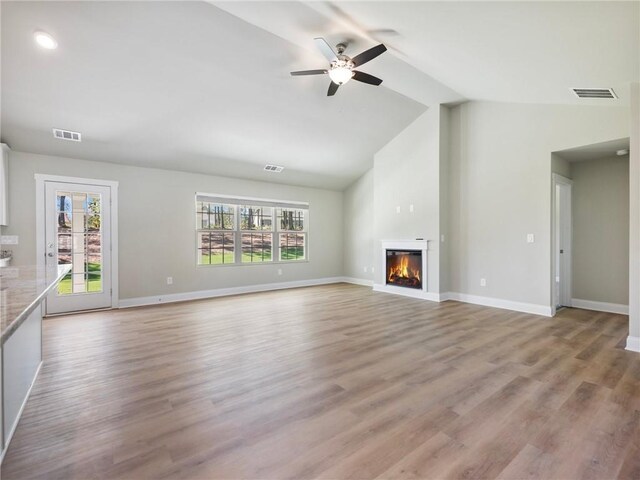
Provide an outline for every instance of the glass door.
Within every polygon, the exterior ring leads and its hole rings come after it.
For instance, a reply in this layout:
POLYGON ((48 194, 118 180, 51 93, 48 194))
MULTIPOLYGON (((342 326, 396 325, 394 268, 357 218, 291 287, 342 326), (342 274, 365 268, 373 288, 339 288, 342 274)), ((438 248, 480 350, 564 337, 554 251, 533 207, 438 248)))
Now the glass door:
POLYGON ((47 314, 61 313, 111 307, 111 262, 110 187, 56 182, 45 182, 46 212, 46 262, 48 266, 70 264, 72 269, 62 280, 55 291, 47 299, 47 314))

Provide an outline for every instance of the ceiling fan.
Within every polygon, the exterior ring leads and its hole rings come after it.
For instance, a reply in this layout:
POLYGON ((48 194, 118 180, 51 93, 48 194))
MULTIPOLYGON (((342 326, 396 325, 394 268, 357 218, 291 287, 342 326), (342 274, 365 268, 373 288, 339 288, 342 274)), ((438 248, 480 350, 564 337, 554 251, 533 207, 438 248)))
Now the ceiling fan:
POLYGON ((373 47, 359 54, 352 58, 343 54, 346 48, 346 44, 340 43, 336 45, 337 54, 322 37, 314 39, 318 48, 325 57, 329 60, 330 64, 328 69, 297 71, 291 72, 291 76, 329 74, 331 82, 326 96, 334 96, 340 85, 346 84, 351 78, 361 82, 377 86, 381 84, 382 80, 369 74, 355 70, 353 69, 364 64, 375 58, 387 50, 383 43, 373 47))

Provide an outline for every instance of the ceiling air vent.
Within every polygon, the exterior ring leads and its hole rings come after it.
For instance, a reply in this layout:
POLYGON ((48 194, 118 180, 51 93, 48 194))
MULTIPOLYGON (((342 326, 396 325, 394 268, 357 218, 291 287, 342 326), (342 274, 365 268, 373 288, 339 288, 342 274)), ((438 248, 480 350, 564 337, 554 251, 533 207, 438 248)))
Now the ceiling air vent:
POLYGON ((279 173, 283 171, 284 167, 275 165, 267 164, 264 168, 264 170, 270 172, 279 173))
POLYGON ((81 142, 81 133, 65 130, 53 128, 53 133, 54 137, 58 139, 79 142, 81 142))
POLYGON ((618 98, 612 88, 571 88, 572 92, 579 98, 593 98, 614 99, 618 98))

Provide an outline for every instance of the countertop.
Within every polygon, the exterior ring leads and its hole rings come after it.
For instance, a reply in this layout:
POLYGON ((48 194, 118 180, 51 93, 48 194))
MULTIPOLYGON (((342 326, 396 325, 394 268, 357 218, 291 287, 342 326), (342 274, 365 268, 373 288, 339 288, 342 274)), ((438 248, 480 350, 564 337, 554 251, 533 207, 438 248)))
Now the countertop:
POLYGON ((21 266, 0 268, 0 317, 1 345, 7 340, 39 305, 46 296, 72 268, 70 264, 50 267, 30 266, 21 266))

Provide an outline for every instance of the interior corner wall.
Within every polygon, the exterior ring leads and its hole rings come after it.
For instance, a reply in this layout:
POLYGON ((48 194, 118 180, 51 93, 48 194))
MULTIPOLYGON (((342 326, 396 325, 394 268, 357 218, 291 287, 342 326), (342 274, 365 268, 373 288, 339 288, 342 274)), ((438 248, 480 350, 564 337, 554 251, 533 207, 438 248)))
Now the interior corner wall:
POLYGON ((373 183, 374 187, 374 261, 381 266, 376 266, 374 282, 378 284, 384 284, 384 273, 382 269, 382 259, 381 240, 413 240, 421 237, 429 241, 427 276, 427 291, 439 294, 440 288, 439 246, 440 228, 439 218, 440 212, 439 195, 440 174, 439 170, 440 110, 437 106, 429 109, 374 155, 373 183))
POLYGON ((550 308, 551 273, 551 152, 625 137, 629 136, 629 107, 589 107, 585 106, 513 104, 473 101, 452 108, 450 122, 450 244, 450 284, 452 292, 511 301, 550 308), (535 243, 526 243, 527 234, 534 234, 535 243), (486 287, 480 287, 480 278, 486 278, 486 287))
POLYGON ((373 169, 370 169, 344 191, 344 244, 343 248, 344 256, 344 276, 353 279, 362 280, 367 283, 372 282, 375 269, 373 250, 374 197, 373 190, 373 169))
POLYGON ((572 193, 572 236, 573 240, 572 259, 572 297, 576 299, 622 305, 628 305, 629 265, 629 156, 617 157, 571 163, 572 193))
POLYGON ((640 83, 636 82, 631 84, 630 114, 629 119, 630 125, 630 221, 629 254, 630 258, 629 267, 629 336, 626 348, 640 352, 640 83))
POLYGON ((439 203, 440 207, 439 218, 439 229, 440 237, 434 241, 439 243, 440 253, 440 278, 439 287, 440 293, 449 292, 450 290, 449 271, 450 273, 449 222, 450 216, 449 211, 450 207, 449 202, 450 168, 450 108, 441 104, 440 108, 439 137, 439 168, 440 172, 439 181, 439 203))
POLYGON ((565 159, 560 157, 557 154, 553 153, 551 155, 551 172, 562 176, 571 179, 571 166, 569 162, 565 159))
POLYGON ((32 154, 12 151, 10 155, 9 194, 10 224, 3 233, 19 236, 19 245, 14 248, 14 265, 36 264, 35 213, 35 173, 119 181, 119 277, 120 299, 126 299, 275 283, 342 277, 343 219, 343 192, 198 174, 32 154), (216 267, 196 265, 195 192, 203 192, 308 202, 310 206, 309 262, 216 267), (166 285, 166 276, 173 276, 173 285, 166 285))

